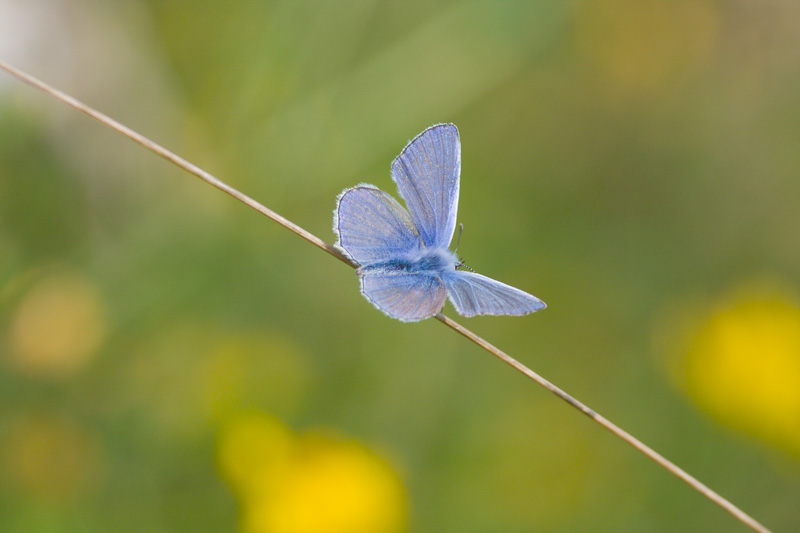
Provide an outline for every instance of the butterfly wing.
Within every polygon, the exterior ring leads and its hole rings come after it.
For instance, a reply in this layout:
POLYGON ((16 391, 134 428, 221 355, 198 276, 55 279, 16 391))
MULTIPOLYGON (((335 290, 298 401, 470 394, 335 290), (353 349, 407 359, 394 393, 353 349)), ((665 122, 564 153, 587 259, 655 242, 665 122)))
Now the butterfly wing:
POLYGON ((346 255, 361 265, 385 261, 402 256, 419 247, 420 237, 408 212, 390 195, 371 185, 363 184, 345 191, 337 198, 337 207, 334 213, 334 231, 338 238, 336 245, 344 251, 346 255))
POLYGON ((546 304, 538 298, 525 292, 477 273, 458 270, 445 272, 441 278, 446 288, 449 299, 459 313, 464 316, 469 317, 477 315, 524 315, 545 308, 546 304))
POLYGON ((406 322, 418 321, 429 317, 440 311, 444 305, 446 294, 445 287, 439 279, 433 276, 417 272, 413 273, 399 270, 382 269, 380 270, 370 270, 360 275, 361 283, 361 292, 371 303, 390 317, 406 322))
POLYGON ((393 162, 391 167, 392 177, 398 187, 399 193, 406 203, 411 217, 426 247, 441 247, 448 248, 455 229, 458 199, 461 157, 458 131, 454 124, 439 124, 428 128, 411 141, 393 162))

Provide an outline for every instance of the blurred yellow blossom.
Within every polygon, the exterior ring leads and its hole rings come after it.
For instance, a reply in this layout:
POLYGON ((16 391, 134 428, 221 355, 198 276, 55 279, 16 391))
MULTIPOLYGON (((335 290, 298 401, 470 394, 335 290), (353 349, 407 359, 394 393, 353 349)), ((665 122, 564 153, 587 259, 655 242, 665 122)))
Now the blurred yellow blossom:
POLYGON ((192 439, 241 410, 261 408, 284 415, 293 413, 301 403, 307 392, 312 370, 301 347, 281 333, 262 328, 258 331, 224 328, 203 322, 181 321, 169 323, 161 335, 154 334, 139 345, 131 347, 131 356, 126 359, 126 378, 120 401, 141 406, 149 413, 148 420, 159 431, 179 439, 192 439))
POLYGON ((12 485, 37 498, 50 501, 60 501, 73 499, 97 483, 104 470, 102 447, 96 437, 84 428, 72 422, 47 415, 20 415, 7 426, 2 433, 3 444, 0 448, 0 476, 12 485))
POLYGON ((271 496, 281 488, 275 482, 283 477, 284 471, 290 460, 295 437, 290 430, 274 418, 265 415, 253 414, 241 417, 228 425, 222 436, 219 447, 219 461, 221 469, 228 480, 242 498, 248 500, 271 496))
POLYGON ((41 280, 26 293, 11 318, 9 358, 14 365, 24 373, 39 376, 57 377, 70 376, 85 366, 94 354, 105 337, 106 329, 103 303, 98 289, 85 277, 76 273, 59 273, 41 280))
POLYGON ((342 440, 315 433, 296 435, 274 418, 265 415, 253 414, 236 420, 224 431, 219 443, 219 461, 221 469, 240 499, 242 511, 242 530, 248 533, 386 533, 402 531, 405 525, 406 501, 400 481, 384 460, 354 441, 342 440))
POLYGON ((701 406, 725 424, 795 453, 800 453, 800 307, 789 290, 779 288, 751 287, 734 292, 703 315, 695 317, 695 323, 684 330, 687 334, 681 362, 676 367, 678 377, 692 398, 701 406))
POLYGON ((706 0, 642 0, 634 2, 622 0, 608 0, 600 2, 583 2, 579 11, 577 33, 580 48, 591 62, 614 88, 623 94, 660 92, 670 83, 680 80, 703 65, 710 57, 717 39, 719 16, 713 3, 706 0))
POLYGON ((243 405, 256 402, 267 406, 271 411, 283 414, 293 412, 305 396, 311 376, 311 370, 300 347, 289 338, 279 332, 262 330, 258 332, 230 332, 217 338, 207 340, 198 369, 202 393, 202 399, 209 417, 215 420, 223 419, 232 411, 241 410, 243 405))

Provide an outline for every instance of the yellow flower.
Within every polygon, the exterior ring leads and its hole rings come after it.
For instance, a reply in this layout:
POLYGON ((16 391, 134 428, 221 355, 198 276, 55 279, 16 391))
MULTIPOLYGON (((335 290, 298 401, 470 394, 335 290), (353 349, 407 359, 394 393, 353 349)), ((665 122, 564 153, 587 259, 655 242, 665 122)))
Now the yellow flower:
POLYGON ((25 413, 9 421, 3 429, 0 451, 0 476, 13 487, 42 501, 68 501, 99 485, 105 470, 104 451, 100 441, 87 429, 69 420, 44 414, 25 413))
POLYGON ((690 333, 685 351, 685 359, 679 367, 684 372, 686 390, 697 403, 725 424, 783 448, 800 454, 800 307, 785 290, 768 290, 751 288, 737 292, 714 307, 690 333))
POLYGON ((242 407, 257 398, 260 405, 265 405, 275 412, 290 413, 296 410, 305 395, 312 376, 310 368, 302 350, 288 338, 277 332, 264 331, 262 327, 258 333, 246 332, 232 332, 219 336, 204 335, 202 358, 197 370, 199 383, 202 388, 202 401, 209 416, 215 420, 223 420, 232 412, 240 411, 242 407))
POLYGON ((579 48, 605 79, 611 87, 623 95, 660 93, 700 69, 711 56, 717 39, 719 18, 715 4, 706 0, 640 0, 633 2, 622 0, 607 0, 599 2, 583 2, 578 11, 576 29, 579 48))
POLYGON ((289 339, 275 332, 242 330, 210 327, 205 322, 171 322, 161 335, 155 334, 130 347, 131 355, 125 359, 126 389, 119 396, 148 410, 148 421, 158 426, 155 430, 171 437, 191 440, 249 406, 267 406, 275 412, 290 413, 295 412, 305 396, 312 373, 302 350, 289 339))
POLYGON ((72 273, 63 273, 53 275, 39 282, 23 297, 11 319, 9 358, 20 371, 30 375, 53 377, 68 377, 82 369, 93 357, 105 337, 106 329, 104 306, 99 291, 86 277, 72 273))
POLYGON ((270 497, 280 489, 278 482, 285 477, 285 470, 290 462, 295 437, 280 421, 265 415, 254 414, 237 419, 226 428, 220 441, 218 454, 221 471, 246 505, 252 501, 270 497))
POLYGON ((392 533, 404 530, 406 509, 405 497, 399 479, 383 459, 354 441, 337 439, 318 433, 296 435, 273 418, 263 415, 250 415, 234 422, 222 435, 219 447, 219 460, 222 471, 240 498, 243 516, 241 529, 248 533, 392 533))

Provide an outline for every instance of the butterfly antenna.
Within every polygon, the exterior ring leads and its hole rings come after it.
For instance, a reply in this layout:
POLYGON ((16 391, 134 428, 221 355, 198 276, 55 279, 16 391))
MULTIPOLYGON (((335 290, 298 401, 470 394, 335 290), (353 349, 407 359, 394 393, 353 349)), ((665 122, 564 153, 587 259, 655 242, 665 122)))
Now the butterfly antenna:
POLYGON ((454 248, 454 253, 457 253, 458 248, 460 243, 460 239, 463 231, 463 223, 459 223, 459 231, 457 239, 457 243, 455 249, 454 248))
MULTIPOLYGON (((474 272, 474 270, 465 264, 463 258, 459 257, 458 262, 454 268, 458 269, 463 267, 472 272, 474 272)), ((459 231, 456 246, 453 253, 457 253, 458 247, 460 243, 460 239, 463 231, 463 223, 459 223, 459 231)))
POLYGON ((465 264, 464 260, 461 258, 459 258, 459 261, 457 265, 456 264, 456 269, 463 268, 464 268, 474 273, 475 272, 472 268, 465 264))

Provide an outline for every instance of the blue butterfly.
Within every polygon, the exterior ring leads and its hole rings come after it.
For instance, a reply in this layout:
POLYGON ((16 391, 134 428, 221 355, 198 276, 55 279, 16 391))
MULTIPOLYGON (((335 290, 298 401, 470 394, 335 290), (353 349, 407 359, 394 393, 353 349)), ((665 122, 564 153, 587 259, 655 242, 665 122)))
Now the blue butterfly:
POLYGON ((336 246, 359 265, 357 272, 364 297, 389 316, 407 322, 423 320, 441 311, 447 296, 460 314, 469 317, 477 315, 523 315, 545 308, 545 303, 528 293, 476 273, 458 269, 464 265, 449 248, 456 225, 461 159, 458 129, 452 124, 437 124, 427 129, 412 140, 392 163, 391 172, 401 197, 405 200, 408 211, 392 196, 372 185, 362 184, 344 191, 338 197, 333 226, 338 239, 336 246))

